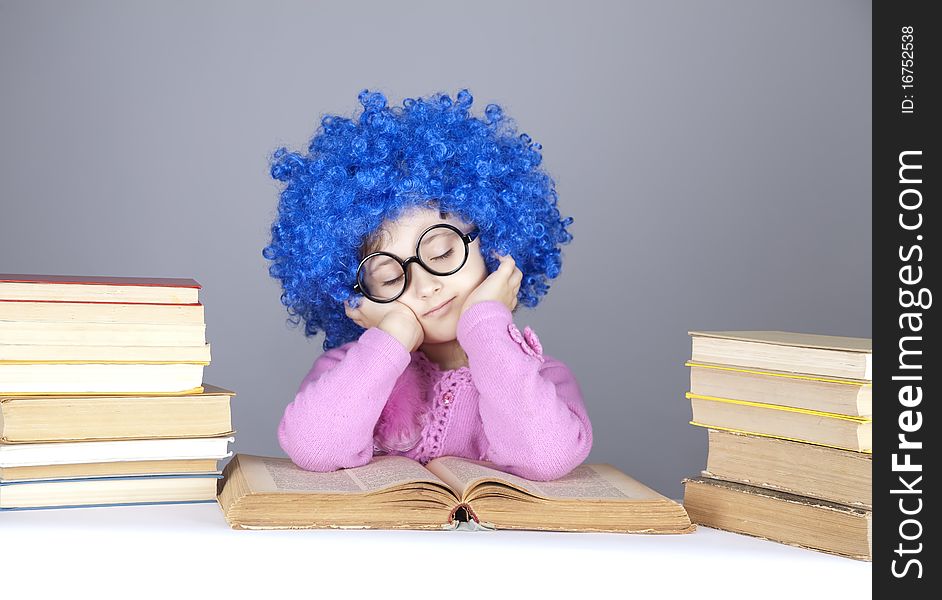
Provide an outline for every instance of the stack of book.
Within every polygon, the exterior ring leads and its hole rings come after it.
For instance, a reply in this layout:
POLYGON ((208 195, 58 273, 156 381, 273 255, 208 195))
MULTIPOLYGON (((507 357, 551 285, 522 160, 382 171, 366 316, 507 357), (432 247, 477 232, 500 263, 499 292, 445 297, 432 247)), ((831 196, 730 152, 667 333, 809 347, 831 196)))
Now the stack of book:
POLYGON ((200 285, 192 279, 116 278, 19 275, 0 275, 0 511, 96 505, 215 502, 217 481, 221 476, 218 461, 229 456, 228 443, 234 441, 230 413, 231 391, 202 383, 203 370, 210 360, 210 347, 205 338, 204 306, 198 300, 200 285))
POLYGON ((699 477, 685 480, 685 507, 694 523, 864 560, 872 560, 871 537, 872 509, 872 344, 870 339, 770 331, 691 331, 693 350, 690 362, 690 398, 693 415, 692 425, 708 428, 709 452, 706 468, 699 477))

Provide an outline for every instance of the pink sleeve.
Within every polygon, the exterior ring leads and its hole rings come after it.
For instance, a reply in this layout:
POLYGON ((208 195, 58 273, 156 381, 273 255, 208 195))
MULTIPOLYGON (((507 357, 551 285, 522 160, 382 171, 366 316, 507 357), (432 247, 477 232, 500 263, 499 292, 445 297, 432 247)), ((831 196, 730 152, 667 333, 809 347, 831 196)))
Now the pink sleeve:
POLYGON ((377 328, 370 328, 361 335, 358 341, 327 351, 318 358, 302 382, 294 400, 286 408, 278 429, 279 444, 296 465, 308 470, 323 472, 367 464, 373 456, 373 430, 397 380, 410 363, 411 355, 394 337, 377 328))
POLYGON ((538 341, 531 331, 522 336, 513 324, 511 312, 501 302, 489 301, 473 305, 461 316, 458 326, 458 340, 468 356, 473 382, 480 395, 479 410, 489 447, 486 458, 509 472, 530 480, 551 480, 563 477, 586 459, 593 445, 592 429, 577 381, 566 365, 549 357, 544 357, 538 341))

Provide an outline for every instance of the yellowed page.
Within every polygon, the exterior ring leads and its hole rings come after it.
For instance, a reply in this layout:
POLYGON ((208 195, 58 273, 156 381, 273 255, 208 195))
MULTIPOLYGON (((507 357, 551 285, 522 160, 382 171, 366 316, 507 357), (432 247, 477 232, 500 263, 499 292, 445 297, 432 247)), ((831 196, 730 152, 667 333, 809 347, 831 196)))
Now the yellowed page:
POLYGON ((279 492, 292 493, 357 494, 369 493, 403 484, 425 481, 445 485, 443 482, 414 460, 399 456, 376 456, 369 464, 359 467, 323 473, 307 471, 295 465, 290 459, 266 457, 239 454, 240 467, 253 493, 279 492))
POLYGON ((562 478, 552 481, 534 482, 499 470, 491 463, 484 461, 472 461, 455 457, 442 457, 429 462, 428 469, 439 476, 454 489, 461 490, 461 500, 465 501, 470 490, 480 483, 498 481, 519 488, 536 497, 554 500, 577 499, 623 500, 659 500, 667 498, 607 464, 581 465, 562 478))

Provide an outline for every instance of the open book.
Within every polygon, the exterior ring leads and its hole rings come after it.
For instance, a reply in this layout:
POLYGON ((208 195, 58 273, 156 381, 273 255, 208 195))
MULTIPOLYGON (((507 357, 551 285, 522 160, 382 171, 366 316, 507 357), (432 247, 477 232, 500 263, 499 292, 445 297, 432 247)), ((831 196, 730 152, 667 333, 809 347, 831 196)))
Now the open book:
POLYGON ((488 462, 441 456, 425 465, 403 456, 377 456, 366 466, 323 473, 305 471, 286 459, 237 454, 227 466, 217 499, 229 524, 236 529, 374 528, 379 529, 456 529, 462 520, 482 529, 514 529, 638 533, 687 533, 695 530, 683 507, 607 464, 581 465, 560 480, 534 482, 497 470, 488 462))

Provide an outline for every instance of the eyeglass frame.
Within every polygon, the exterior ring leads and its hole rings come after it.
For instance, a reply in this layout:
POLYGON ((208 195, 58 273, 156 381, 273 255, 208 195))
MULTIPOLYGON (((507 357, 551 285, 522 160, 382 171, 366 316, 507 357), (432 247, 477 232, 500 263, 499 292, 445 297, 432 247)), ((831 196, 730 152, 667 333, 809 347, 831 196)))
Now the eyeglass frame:
POLYGON ((411 279, 409 265, 414 262, 420 266, 429 273, 436 276, 448 276, 456 273, 464 267, 470 253, 470 245, 479 235, 479 229, 475 226, 467 235, 456 227, 447 223, 440 223, 429 227, 418 237, 415 250, 416 254, 404 260, 391 253, 383 251, 374 252, 363 258, 357 268, 353 290, 376 303, 384 304, 393 302, 403 295, 411 283, 411 279), (445 228, 449 229, 458 235, 464 244, 464 257, 460 265, 454 269, 444 273, 434 271, 419 258, 420 247, 423 239, 429 232, 437 228, 445 228), (376 299, 366 292, 360 285, 360 275, 364 265, 370 259, 381 255, 391 258, 399 264, 402 269, 405 278, 403 286, 399 293, 390 299, 380 300, 376 299))

